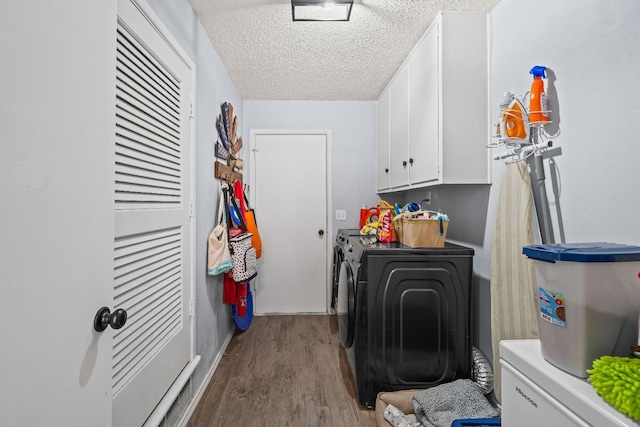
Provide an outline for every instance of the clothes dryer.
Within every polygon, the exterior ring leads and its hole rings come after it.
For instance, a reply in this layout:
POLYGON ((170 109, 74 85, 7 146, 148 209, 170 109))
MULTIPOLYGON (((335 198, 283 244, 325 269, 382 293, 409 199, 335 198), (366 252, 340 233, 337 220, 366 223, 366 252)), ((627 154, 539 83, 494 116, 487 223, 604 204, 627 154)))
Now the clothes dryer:
POLYGON ((344 260, 344 247, 349 236, 357 236, 361 233, 359 229, 339 229, 337 233, 333 251, 332 295, 331 296, 330 306, 333 311, 335 309, 337 298, 338 281, 339 279, 341 265, 344 260))
POLYGON ((448 243, 442 248, 413 248, 397 243, 380 243, 361 236, 349 236, 344 247, 345 260, 340 270, 337 307, 341 344, 345 348, 356 387, 358 401, 362 406, 373 407, 378 392, 417 388, 425 388, 462 378, 470 378, 472 366, 471 307, 471 288, 474 249, 448 243))

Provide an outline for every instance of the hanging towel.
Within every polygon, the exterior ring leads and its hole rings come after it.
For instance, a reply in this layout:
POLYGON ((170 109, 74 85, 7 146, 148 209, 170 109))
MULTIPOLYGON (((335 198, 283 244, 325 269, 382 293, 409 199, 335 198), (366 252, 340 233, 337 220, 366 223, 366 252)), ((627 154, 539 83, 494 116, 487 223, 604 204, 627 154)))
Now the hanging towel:
POLYGON ((523 246, 533 245, 531 180, 526 164, 522 159, 506 165, 499 198, 491 257, 491 323, 494 377, 494 389, 496 397, 500 402, 501 393, 500 384, 501 375, 499 353, 499 344, 501 340, 538 338, 538 326, 536 312, 537 303, 533 264, 522 253, 523 246))

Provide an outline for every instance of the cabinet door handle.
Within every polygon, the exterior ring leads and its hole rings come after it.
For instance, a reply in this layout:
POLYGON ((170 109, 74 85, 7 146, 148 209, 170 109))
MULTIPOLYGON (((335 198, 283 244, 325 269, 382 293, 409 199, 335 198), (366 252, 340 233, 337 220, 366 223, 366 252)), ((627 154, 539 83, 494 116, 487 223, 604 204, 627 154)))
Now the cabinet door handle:
POLYGON ((389 169, 387 168, 385 168, 385 173, 389 174, 387 173, 389 173, 389 169))
POLYGON ((403 167, 405 167, 406 169, 407 161, 403 161, 402 163, 403 167))
POLYGON ((413 160, 414 162, 413 158, 410 158, 409 161, 409 163, 412 167, 413 164, 413 160))

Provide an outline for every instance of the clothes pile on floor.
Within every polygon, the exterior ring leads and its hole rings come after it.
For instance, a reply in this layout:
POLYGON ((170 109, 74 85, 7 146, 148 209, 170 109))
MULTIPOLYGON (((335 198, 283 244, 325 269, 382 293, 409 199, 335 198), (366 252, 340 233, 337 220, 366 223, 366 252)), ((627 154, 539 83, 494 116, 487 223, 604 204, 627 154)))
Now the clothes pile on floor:
MULTIPOLYGON (((376 418, 378 427, 451 427, 458 420, 482 419, 482 425, 500 425, 499 410, 491 405, 476 383, 469 379, 460 379, 452 382, 443 384, 425 390, 409 390, 394 392, 383 392, 379 394, 376 404, 376 418)), ((462 425, 474 425, 472 424, 458 424, 462 425)))

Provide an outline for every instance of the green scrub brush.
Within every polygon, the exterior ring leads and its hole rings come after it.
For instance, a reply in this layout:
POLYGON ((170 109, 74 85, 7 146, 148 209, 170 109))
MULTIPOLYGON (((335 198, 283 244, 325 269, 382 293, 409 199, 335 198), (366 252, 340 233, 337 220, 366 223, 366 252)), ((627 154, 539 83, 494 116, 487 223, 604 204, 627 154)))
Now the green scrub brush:
POLYGON ((600 396, 607 402, 620 412, 640 422, 640 359, 631 357, 603 356, 593 362, 593 369, 586 371, 589 375, 589 380, 600 396))

